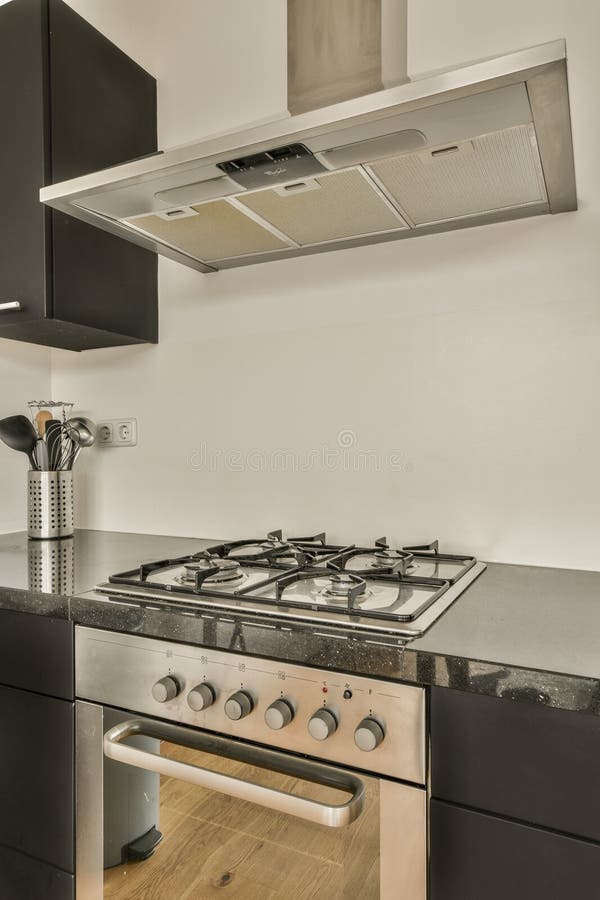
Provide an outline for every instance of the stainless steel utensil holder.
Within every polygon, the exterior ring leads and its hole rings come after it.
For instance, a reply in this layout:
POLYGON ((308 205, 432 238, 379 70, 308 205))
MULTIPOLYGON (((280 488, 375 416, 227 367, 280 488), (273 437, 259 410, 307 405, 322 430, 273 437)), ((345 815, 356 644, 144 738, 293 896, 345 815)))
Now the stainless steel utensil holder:
POLYGON ((28 534, 31 539, 55 539, 72 536, 74 531, 73 490, 73 472, 69 470, 63 471, 28 471, 28 534))

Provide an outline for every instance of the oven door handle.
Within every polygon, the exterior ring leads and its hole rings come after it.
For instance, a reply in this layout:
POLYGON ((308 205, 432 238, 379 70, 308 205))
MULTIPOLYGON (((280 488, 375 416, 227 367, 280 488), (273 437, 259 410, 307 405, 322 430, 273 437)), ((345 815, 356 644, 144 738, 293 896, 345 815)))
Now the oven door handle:
POLYGON ((139 719, 130 719, 111 728, 104 736, 104 755, 121 763, 170 777, 315 823, 331 827, 343 827, 355 821, 361 813, 364 805, 365 791, 363 782, 350 772, 268 749, 242 743, 205 732, 195 731, 168 723, 139 719), (156 738, 184 747, 201 750, 342 791, 352 796, 345 804, 330 805, 250 782, 134 747, 123 743, 126 739, 140 735, 156 738))

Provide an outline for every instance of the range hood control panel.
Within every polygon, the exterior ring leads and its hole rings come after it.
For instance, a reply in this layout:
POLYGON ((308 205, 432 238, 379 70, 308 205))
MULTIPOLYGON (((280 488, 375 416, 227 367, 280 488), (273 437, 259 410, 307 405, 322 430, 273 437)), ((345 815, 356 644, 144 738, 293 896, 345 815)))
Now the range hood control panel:
POLYGON ((267 151, 218 164, 219 168, 232 179, 246 189, 257 189, 314 176, 328 171, 303 144, 295 143, 271 149, 267 151))

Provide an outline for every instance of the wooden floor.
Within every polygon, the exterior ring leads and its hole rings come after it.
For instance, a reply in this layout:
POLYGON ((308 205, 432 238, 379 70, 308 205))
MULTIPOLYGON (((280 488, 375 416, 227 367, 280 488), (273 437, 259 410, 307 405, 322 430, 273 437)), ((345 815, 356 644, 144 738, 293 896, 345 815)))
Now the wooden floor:
MULTIPOLYGON (((350 827, 337 829, 314 825, 169 778, 161 778, 160 826, 163 838, 154 855, 147 860, 110 869, 105 872, 105 898, 113 900, 203 900, 213 898, 230 898, 234 900, 379 900, 379 813, 376 783, 367 781, 368 797, 364 813, 350 827)), ((234 762, 216 759, 198 752, 163 744, 161 750, 163 754, 325 802, 343 803, 343 794, 234 762)))

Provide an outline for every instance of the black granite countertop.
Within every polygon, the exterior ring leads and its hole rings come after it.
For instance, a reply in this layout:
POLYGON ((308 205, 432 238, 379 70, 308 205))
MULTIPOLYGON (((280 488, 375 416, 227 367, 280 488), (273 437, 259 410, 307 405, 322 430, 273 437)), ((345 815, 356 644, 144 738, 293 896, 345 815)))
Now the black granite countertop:
POLYGON ((313 628, 287 623, 276 626, 257 620, 202 615, 186 607, 113 600, 92 590, 112 573, 136 567, 141 562, 196 552, 216 542, 211 540, 79 530, 69 542, 30 542, 23 533, 0 536, 0 608, 71 619, 79 624, 254 654, 321 667, 428 685, 437 685, 600 715, 600 573, 497 564, 491 564, 423 637, 408 644, 393 638, 348 636, 323 628, 313 628))

